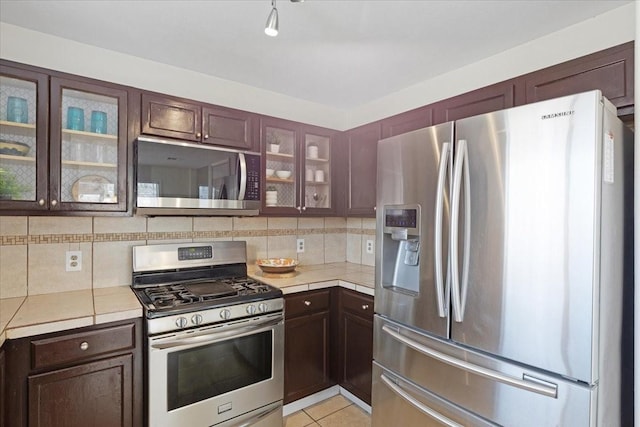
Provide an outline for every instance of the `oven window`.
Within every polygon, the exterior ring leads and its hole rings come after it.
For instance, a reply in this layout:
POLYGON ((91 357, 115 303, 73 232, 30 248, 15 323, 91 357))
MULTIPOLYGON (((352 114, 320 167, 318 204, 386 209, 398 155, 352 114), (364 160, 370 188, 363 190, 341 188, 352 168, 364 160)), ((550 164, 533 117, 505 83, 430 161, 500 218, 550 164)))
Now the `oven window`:
POLYGON ((271 378, 272 374, 272 331, 266 331, 261 333, 250 335, 180 351, 168 354, 168 409, 171 410, 191 404, 234 390, 271 378))

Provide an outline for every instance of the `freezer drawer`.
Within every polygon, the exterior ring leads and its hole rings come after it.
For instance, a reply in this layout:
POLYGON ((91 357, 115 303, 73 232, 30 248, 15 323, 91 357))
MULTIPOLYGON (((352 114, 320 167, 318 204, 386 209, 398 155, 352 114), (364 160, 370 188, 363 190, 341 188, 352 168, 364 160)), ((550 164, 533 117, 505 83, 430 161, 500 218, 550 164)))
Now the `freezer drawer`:
POLYGON ((490 427, 496 425, 448 402, 421 388, 415 384, 382 367, 374 362, 373 369, 372 427, 405 426, 438 427, 443 426, 449 427, 472 426, 490 427))
MULTIPOLYGON (((597 385, 592 387, 546 374, 540 371, 510 363, 461 347, 451 342, 432 337, 376 315, 374 319, 374 359, 376 363, 438 396, 483 418, 500 425, 525 427, 556 426, 596 426, 597 385)), ((611 425, 616 425, 616 420, 610 420, 611 425)), ((374 384, 374 406, 376 389, 374 384)))

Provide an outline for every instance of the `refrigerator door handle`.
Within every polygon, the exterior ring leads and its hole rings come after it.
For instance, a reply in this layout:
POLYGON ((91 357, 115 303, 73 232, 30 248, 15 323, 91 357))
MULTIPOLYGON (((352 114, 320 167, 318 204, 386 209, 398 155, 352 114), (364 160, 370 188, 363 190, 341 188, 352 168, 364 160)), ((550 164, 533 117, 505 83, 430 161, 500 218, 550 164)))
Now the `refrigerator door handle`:
POLYGON ((452 292, 452 301, 453 317, 456 322, 462 322, 462 309, 460 288, 459 265, 458 229, 460 204, 461 180, 463 168, 464 156, 466 145, 466 140, 459 140, 455 157, 453 169, 451 208, 450 235, 450 248, 452 292))
POLYGON ((480 376, 528 391, 537 393, 552 398, 557 398, 557 385, 552 383, 543 382, 539 380, 535 381, 530 381, 511 376, 467 362, 445 354, 421 344, 401 334, 400 332, 385 324, 381 329, 395 339, 421 353, 426 356, 430 357, 441 362, 480 376))
POLYGON ((435 277, 438 312, 439 317, 445 317, 447 314, 447 309, 445 305, 443 276, 442 267, 442 235, 443 217, 444 191, 450 146, 450 142, 444 142, 442 148, 439 164, 439 168, 437 186, 435 212, 434 239, 435 277))
POLYGON ((383 374, 379 377, 385 385, 402 398, 417 409, 441 423, 449 427, 463 427, 462 425, 455 422, 425 405, 413 397, 399 385, 393 382, 390 378, 383 374))

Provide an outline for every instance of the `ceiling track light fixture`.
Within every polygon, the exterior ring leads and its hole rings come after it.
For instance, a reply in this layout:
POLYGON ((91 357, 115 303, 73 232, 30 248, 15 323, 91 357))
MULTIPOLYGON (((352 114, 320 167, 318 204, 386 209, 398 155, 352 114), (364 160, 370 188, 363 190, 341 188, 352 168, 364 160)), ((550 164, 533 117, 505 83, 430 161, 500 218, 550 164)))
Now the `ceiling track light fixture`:
POLYGON ((270 13, 266 22, 265 29, 265 34, 269 36, 274 37, 278 35, 278 12, 276 6, 276 0, 271 0, 272 8, 270 13))
MULTIPOLYGON (((264 31, 266 35, 273 37, 277 36, 279 31, 279 27, 278 12, 276 6, 276 0, 271 0, 272 9, 267 19, 264 31)), ((300 3, 304 2, 304 0, 289 0, 293 3, 300 3)))

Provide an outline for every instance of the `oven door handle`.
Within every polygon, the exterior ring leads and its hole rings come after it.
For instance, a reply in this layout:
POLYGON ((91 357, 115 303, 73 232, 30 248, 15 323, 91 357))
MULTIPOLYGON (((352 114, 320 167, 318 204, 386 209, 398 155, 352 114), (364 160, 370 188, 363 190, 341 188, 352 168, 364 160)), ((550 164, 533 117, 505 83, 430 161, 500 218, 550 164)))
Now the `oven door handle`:
POLYGON ((251 333, 255 333, 267 330, 280 323, 283 322, 283 318, 279 316, 276 318, 271 318, 265 321, 245 326, 232 328, 216 332, 209 329, 186 337, 159 343, 153 343, 149 346, 154 349, 159 349, 161 350, 196 344, 205 344, 214 342, 231 337, 239 337, 251 333))

